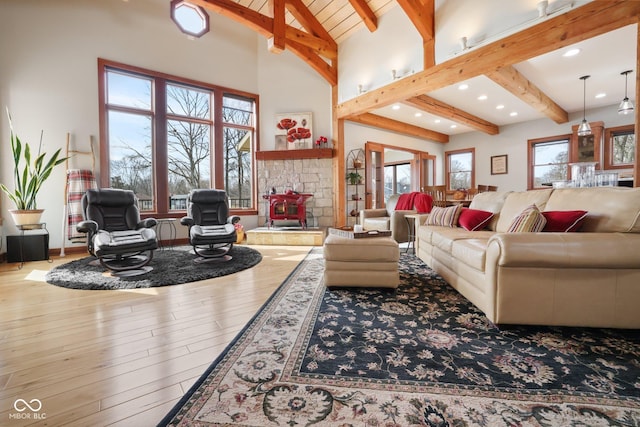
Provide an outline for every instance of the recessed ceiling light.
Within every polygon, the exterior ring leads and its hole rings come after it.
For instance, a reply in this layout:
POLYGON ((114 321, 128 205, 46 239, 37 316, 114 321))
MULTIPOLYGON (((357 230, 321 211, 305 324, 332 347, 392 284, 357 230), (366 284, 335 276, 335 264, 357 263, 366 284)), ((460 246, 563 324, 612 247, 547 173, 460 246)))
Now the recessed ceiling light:
POLYGON ((574 48, 569 50, 568 50, 561 56, 566 57, 571 57, 576 55, 579 54, 581 50, 578 48, 574 48))
POLYGON ((439 119, 435 119, 434 121, 435 123, 439 123, 442 121, 439 119))
POLYGON ((496 109, 500 110, 505 108, 505 106, 501 104, 500 104, 496 106, 496 109))
POLYGON ((418 112, 416 112, 415 115, 415 117, 421 117, 422 115, 422 113, 418 112))
POLYGON ((518 115, 518 113, 514 111, 515 112, 511 112, 510 115, 512 117, 514 117, 518 115))
POLYGON ((398 110, 400 109, 400 105, 396 104, 392 106, 393 111, 394 110, 398 110))
POLYGON ((459 90, 465 90, 469 88, 469 85, 465 83, 461 84, 458 87, 459 90))
POLYGON ((477 99, 481 101, 486 100, 488 98, 487 95, 479 95, 477 99))
POLYGON ((458 128, 457 127, 457 125, 454 124, 449 127, 452 129, 458 128))
POLYGON ((597 99, 603 98, 606 97, 606 93, 602 92, 595 95, 596 100, 597 99))

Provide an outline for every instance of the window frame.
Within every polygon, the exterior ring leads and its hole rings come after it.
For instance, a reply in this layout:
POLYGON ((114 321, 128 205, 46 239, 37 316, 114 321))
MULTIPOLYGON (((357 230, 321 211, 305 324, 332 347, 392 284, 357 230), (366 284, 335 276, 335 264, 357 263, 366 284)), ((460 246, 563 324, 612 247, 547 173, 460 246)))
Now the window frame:
POLYGON ((475 146, 470 148, 447 151, 446 150, 444 154, 445 164, 445 185, 446 191, 454 191, 459 189, 454 189, 450 188, 451 184, 450 175, 451 173, 450 168, 451 156, 462 154, 471 154, 470 186, 469 188, 471 189, 476 187, 475 180, 476 167, 475 164, 475 146))
POLYGON ((545 186, 539 187, 534 187, 535 176, 534 169, 536 165, 534 162, 534 149, 537 144, 544 144, 552 142, 565 142, 567 147, 567 159, 566 163, 567 167, 567 179, 570 179, 570 171, 569 167, 572 148, 572 134, 564 134, 555 136, 532 139, 528 140, 527 161, 528 167, 527 188, 528 190, 549 188, 545 186))
MULTIPOLYGON (((604 144, 604 157, 603 170, 618 169, 631 169, 635 166, 635 161, 631 163, 619 164, 617 165, 613 164, 613 145, 612 140, 614 136, 625 134, 635 134, 635 125, 633 124, 620 126, 605 129, 604 144)), ((638 150, 637 140, 635 149, 638 150)))
MULTIPOLYGON (((259 95, 239 90, 172 75, 114 61, 98 58, 99 114, 100 142, 100 167, 99 182, 101 187, 110 187, 110 170, 108 122, 107 117, 110 110, 107 106, 107 84, 106 77, 108 71, 116 71, 152 79, 152 136, 154 195, 154 210, 141 212, 142 217, 153 216, 159 218, 168 218, 184 212, 186 210, 170 210, 168 196, 168 173, 167 122, 174 116, 167 115, 166 102, 166 84, 182 85, 199 89, 204 89, 212 92, 211 120, 213 124, 211 132, 212 145, 211 150, 211 188, 225 188, 225 176, 223 151, 224 139, 223 130, 228 124, 223 122, 223 97, 234 96, 253 100, 254 114, 251 157, 252 161, 251 174, 251 207, 246 209, 230 209, 231 214, 244 215, 258 215, 257 176, 255 154, 259 149, 259 95)), ((127 112, 128 108, 119 108, 119 111, 127 112)))

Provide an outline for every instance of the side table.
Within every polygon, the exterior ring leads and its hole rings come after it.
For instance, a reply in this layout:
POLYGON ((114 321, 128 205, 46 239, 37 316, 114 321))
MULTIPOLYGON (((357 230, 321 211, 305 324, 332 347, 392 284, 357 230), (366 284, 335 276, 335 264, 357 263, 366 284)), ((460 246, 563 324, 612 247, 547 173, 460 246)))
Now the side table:
POLYGON ((7 236, 7 256, 9 262, 20 262, 18 269, 21 269, 26 261, 32 261, 45 260, 52 262, 49 256, 49 233, 45 223, 38 223, 34 224, 24 224, 15 226, 20 232, 20 236, 7 236), (41 231, 40 233, 32 236, 24 234, 31 231, 41 231))
POLYGON ((408 242, 405 253, 406 252, 408 253, 410 249, 415 253, 415 249, 416 227, 416 222, 421 215, 415 214, 406 214, 405 219, 407 223, 408 229, 408 242))
POLYGON ((173 247, 176 239, 177 230, 176 229, 175 223, 177 220, 177 218, 156 218, 157 224, 156 230, 158 242, 161 250, 166 247, 164 246, 173 247), (162 243, 162 231, 164 227, 168 227, 169 238, 168 240, 169 242, 167 246, 162 243))

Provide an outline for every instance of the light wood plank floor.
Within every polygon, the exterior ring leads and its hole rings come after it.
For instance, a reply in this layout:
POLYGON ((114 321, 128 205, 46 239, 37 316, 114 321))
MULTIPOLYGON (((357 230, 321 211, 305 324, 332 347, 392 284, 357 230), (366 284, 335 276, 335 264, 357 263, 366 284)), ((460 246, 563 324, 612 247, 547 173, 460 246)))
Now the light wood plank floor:
POLYGON ((306 246, 253 246, 263 254, 263 261, 253 268, 229 276, 187 284, 140 290, 116 291, 89 291, 65 289, 44 282, 44 274, 54 266, 85 255, 54 257, 53 264, 43 261, 26 263, 20 271, 17 264, 0 263, 0 426, 155 426, 216 358, 311 249, 306 246), (17 399, 42 401, 41 415, 47 419, 34 420, 30 410, 23 411, 32 419, 16 419, 20 414, 13 406, 17 399))

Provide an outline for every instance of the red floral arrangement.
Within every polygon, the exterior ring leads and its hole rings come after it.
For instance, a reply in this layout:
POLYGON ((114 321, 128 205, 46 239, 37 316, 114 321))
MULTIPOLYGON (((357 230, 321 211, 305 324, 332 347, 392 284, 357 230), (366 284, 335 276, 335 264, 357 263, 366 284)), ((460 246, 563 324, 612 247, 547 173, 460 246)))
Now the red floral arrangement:
POLYGON ((321 136, 315 141, 315 143, 318 146, 325 144, 326 145, 328 141, 327 137, 321 136))

